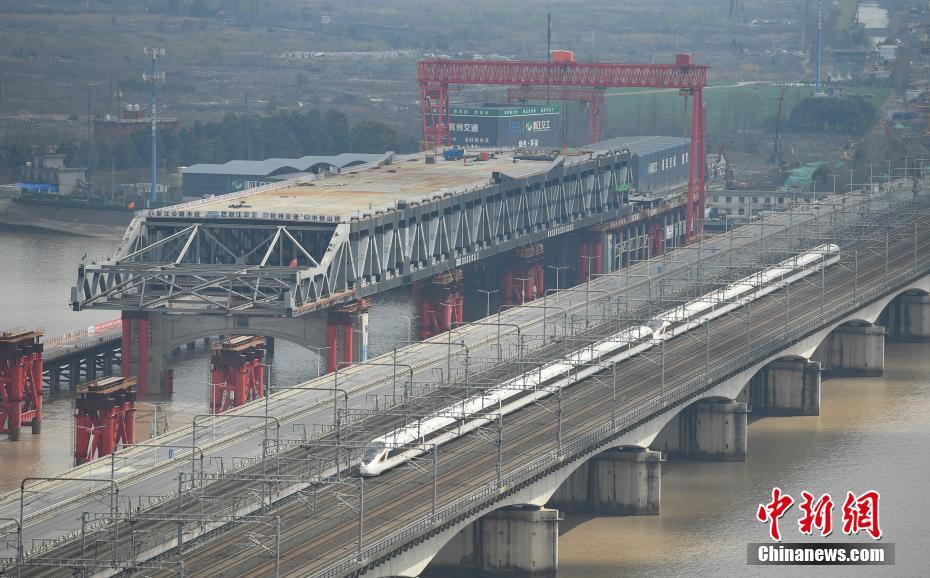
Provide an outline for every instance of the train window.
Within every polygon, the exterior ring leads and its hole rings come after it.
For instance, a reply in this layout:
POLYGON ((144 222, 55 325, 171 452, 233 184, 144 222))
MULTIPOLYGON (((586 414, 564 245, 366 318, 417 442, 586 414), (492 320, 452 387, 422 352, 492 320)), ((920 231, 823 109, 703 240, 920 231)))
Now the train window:
POLYGON ((362 462, 365 463, 370 463, 385 449, 385 444, 382 440, 381 441, 373 442, 366 446, 363 451, 362 462))

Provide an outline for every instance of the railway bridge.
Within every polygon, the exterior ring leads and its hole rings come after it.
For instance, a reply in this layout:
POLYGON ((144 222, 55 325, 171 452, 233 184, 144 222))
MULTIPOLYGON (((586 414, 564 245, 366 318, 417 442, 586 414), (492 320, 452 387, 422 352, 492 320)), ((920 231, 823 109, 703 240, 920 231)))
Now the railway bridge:
POLYGON ((688 456, 706 459, 742 459, 746 453, 746 413, 809 414, 819 411, 820 373, 874 374, 883 368, 885 338, 924 339, 930 336, 930 243, 928 194, 888 187, 829 197, 816 206, 795 210, 606 274, 360 364, 348 367, 219 415, 195 418, 192 425, 156 439, 159 448, 129 447, 51 479, 25 481, 21 491, 0 500, 0 532, 7 536, 1 552, 26 575, 41 575, 63 566, 101 576, 132 570, 164 575, 181 570, 203 574, 413 576, 452 569, 555 571, 559 510, 577 509, 640 515, 659 513, 661 461, 688 456), (823 242, 838 244, 840 261, 750 303, 724 303, 727 313, 618 364, 606 358, 578 364, 573 385, 431 451, 410 463, 365 480, 357 475, 361 449, 373 438, 556 359, 566 359, 595 342, 823 242))
MULTIPOLYGON (((165 374, 166 355, 174 348, 194 340, 217 335, 246 334, 285 339, 326 353, 328 371, 368 358, 368 311, 371 297, 399 287, 412 286, 422 338, 440 333, 467 318, 476 319, 492 307, 529 301, 544 296, 547 284, 564 287, 686 243, 684 184, 667 194, 631 199, 631 152, 609 143, 570 155, 554 156, 542 151, 482 150, 453 159, 430 153, 403 156, 387 153, 377 161, 323 178, 303 177, 162 209, 139 212, 111 257, 80 265, 71 298, 72 308, 120 310, 126 349, 124 375, 136 377, 140 394, 171 389, 165 374), (479 289, 488 290, 488 299, 464 299, 479 289)), ((686 175, 687 152, 663 160, 662 167, 678 167, 676 174, 686 175)))

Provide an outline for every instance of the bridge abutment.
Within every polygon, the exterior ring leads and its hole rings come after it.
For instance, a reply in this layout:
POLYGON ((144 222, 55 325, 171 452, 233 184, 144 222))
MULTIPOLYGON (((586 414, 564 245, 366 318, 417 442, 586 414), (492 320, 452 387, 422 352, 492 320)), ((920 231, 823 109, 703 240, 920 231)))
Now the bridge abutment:
POLYGON ((889 306, 887 319, 888 337, 894 341, 909 342, 930 342, 930 295, 922 294, 910 294, 906 293, 897 297, 889 306))
POLYGON ((528 506, 504 508, 490 513, 463 529, 439 551, 427 568, 423 576, 472 576, 478 573, 484 577, 525 576, 540 577, 555 576, 558 564, 558 529, 560 516, 558 510, 528 506))
POLYGON ((824 374, 828 376, 881 376, 884 368, 884 340, 887 333, 885 327, 878 325, 865 324, 861 325, 843 325, 833 330, 814 352, 812 359, 822 362, 824 374))
POLYGON ((624 448, 606 451, 594 457, 572 473, 553 495, 549 504, 561 511, 577 512, 581 511, 607 515, 659 515, 661 492, 661 452, 640 448, 624 448))
POLYGON ((821 374, 821 366, 819 362, 802 359, 781 359, 769 363, 752 378, 744 391, 743 397, 748 398, 754 414, 790 416, 814 416, 820 414, 821 374))
POLYGON ((748 408, 746 403, 723 400, 698 401, 675 416, 656 437, 651 445, 651 449, 664 452, 671 456, 693 459, 732 461, 745 461, 747 442, 747 426, 748 408))

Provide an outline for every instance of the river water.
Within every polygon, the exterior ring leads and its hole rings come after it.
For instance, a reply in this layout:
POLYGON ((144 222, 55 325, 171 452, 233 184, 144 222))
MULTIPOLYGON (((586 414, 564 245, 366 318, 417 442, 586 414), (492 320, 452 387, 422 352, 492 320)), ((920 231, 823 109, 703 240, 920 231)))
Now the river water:
MULTIPOLYGON (((561 526, 559 578, 610 577, 626 575, 681 576, 716 574, 761 574, 769 568, 746 567, 746 543, 767 541, 766 527, 753 519, 756 506, 768 498, 774 483, 796 498, 803 489, 817 495, 828 492, 841 502, 846 491, 878 490, 882 494, 881 521, 886 541, 896 543, 896 567, 845 567, 841 571, 825 570, 830 575, 865 574, 865 568, 896 576, 926 575, 925 520, 930 519, 930 507, 923 494, 930 462, 930 358, 927 344, 889 344, 886 351, 886 372, 882 378, 824 380, 820 417, 764 418, 750 424, 747 461, 738 463, 668 461, 663 466, 661 516, 644 517, 594 517, 569 514, 561 526)), ((50 336, 114 318, 114 312, 72 312, 67 305, 79 259, 109 254, 117 239, 96 239, 0 228, 0 327, 44 327, 50 336)), ((43 433, 33 437, 26 427, 19 443, 0 439, 0 491, 14 489, 24 476, 52 474, 70 466, 73 441, 73 396, 66 393, 46 397, 43 433)), ((171 426, 188 423, 193 415, 207 411, 209 397, 207 352, 202 347, 174 358, 176 391, 172 399, 151 397, 171 426)), ((408 300, 389 294, 374 305, 378 312, 372 315, 372 354, 388 349, 394 339, 407 339, 412 312, 408 300)), ((280 385, 293 384, 317 374, 317 356, 298 347, 278 342, 273 379, 280 385)), ((786 541, 798 541, 796 505, 781 524, 786 541)), ((151 405, 140 404, 140 433, 147 433, 153 412, 151 405)), ((842 534, 835 531, 832 540, 842 540, 842 534)))
MULTIPOLYGON (((746 566, 746 544, 768 541, 767 527, 754 519, 756 508, 770 499, 773 484, 799 501, 802 489, 816 496, 829 492, 836 503, 832 541, 866 541, 845 536, 839 531, 842 503, 848 490, 858 494, 873 488, 881 493, 880 518, 884 542, 895 543, 896 566, 778 567, 793 574, 842 576, 853 575, 926 576, 928 572, 926 520, 930 519, 930 506, 924 494, 930 466, 930 344, 887 344, 885 376, 878 378, 834 378, 822 382, 821 416, 813 417, 767 417, 750 423, 746 461, 733 463, 668 461, 662 465, 661 516, 635 517, 597 517, 568 514, 561 526, 558 578, 604 578, 629 575, 664 576, 701 576, 774 575, 772 567, 746 566)), ((813 541, 798 534, 798 502, 784 517, 780 526, 784 542, 813 541)))
MULTIPOLYGON (((75 282, 78 265, 85 256, 88 261, 111 255, 123 230, 115 230, 112 238, 83 237, 0 225, 0 329, 21 328, 43 328, 48 338, 117 318, 117 311, 72 311, 69 306, 70 288, 75 282)), ((23 477, 55 474, 73 465, 73 395, 66 391, 44 397, 43 434, 33 437, 29 428, 24 428, 20 442, 9 443, 4 435, 0 435, 0 492, 16 488, 23 477)), ((143 403, 137 403, 139 442, 147 438, 157 417, 159 431, 190 423, 194 415, 210 412, 209 350, 200 342, 194 351, 183 350, 170 358, 169 367, 174 368, 174 396, 149 395, 143 403)), ((373 301, 369 326, 370 354, 374 356, 389 350, 395 342, 410 339, 415 328, 412 301, 402 292, 395 291, 380 295, 373 301)), ((325 362, 314 352, 277 339, 272 370, 272 385, 289 386, 317 376, 320 370, 325 371, 325 362)))

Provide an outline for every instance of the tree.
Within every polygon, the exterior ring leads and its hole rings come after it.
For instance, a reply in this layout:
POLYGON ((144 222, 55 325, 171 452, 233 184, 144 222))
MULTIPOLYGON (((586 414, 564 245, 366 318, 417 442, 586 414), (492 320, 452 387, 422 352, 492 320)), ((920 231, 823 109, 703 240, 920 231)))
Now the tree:
POLYGON ((351 146, 349 122, 345 114, 333 109, 331 109, 326 112, 324 119, 324 129, 329 141, 328 153, 335 154, 349 151, 351 146))
POLYGON ((351 148, 353 152, 368 153, 382 153, 393 149, 398 144, 399 138, 398 132, 392 127, 385 122, 374 120, 369 120, 355 125, 351 130, 351 148))

